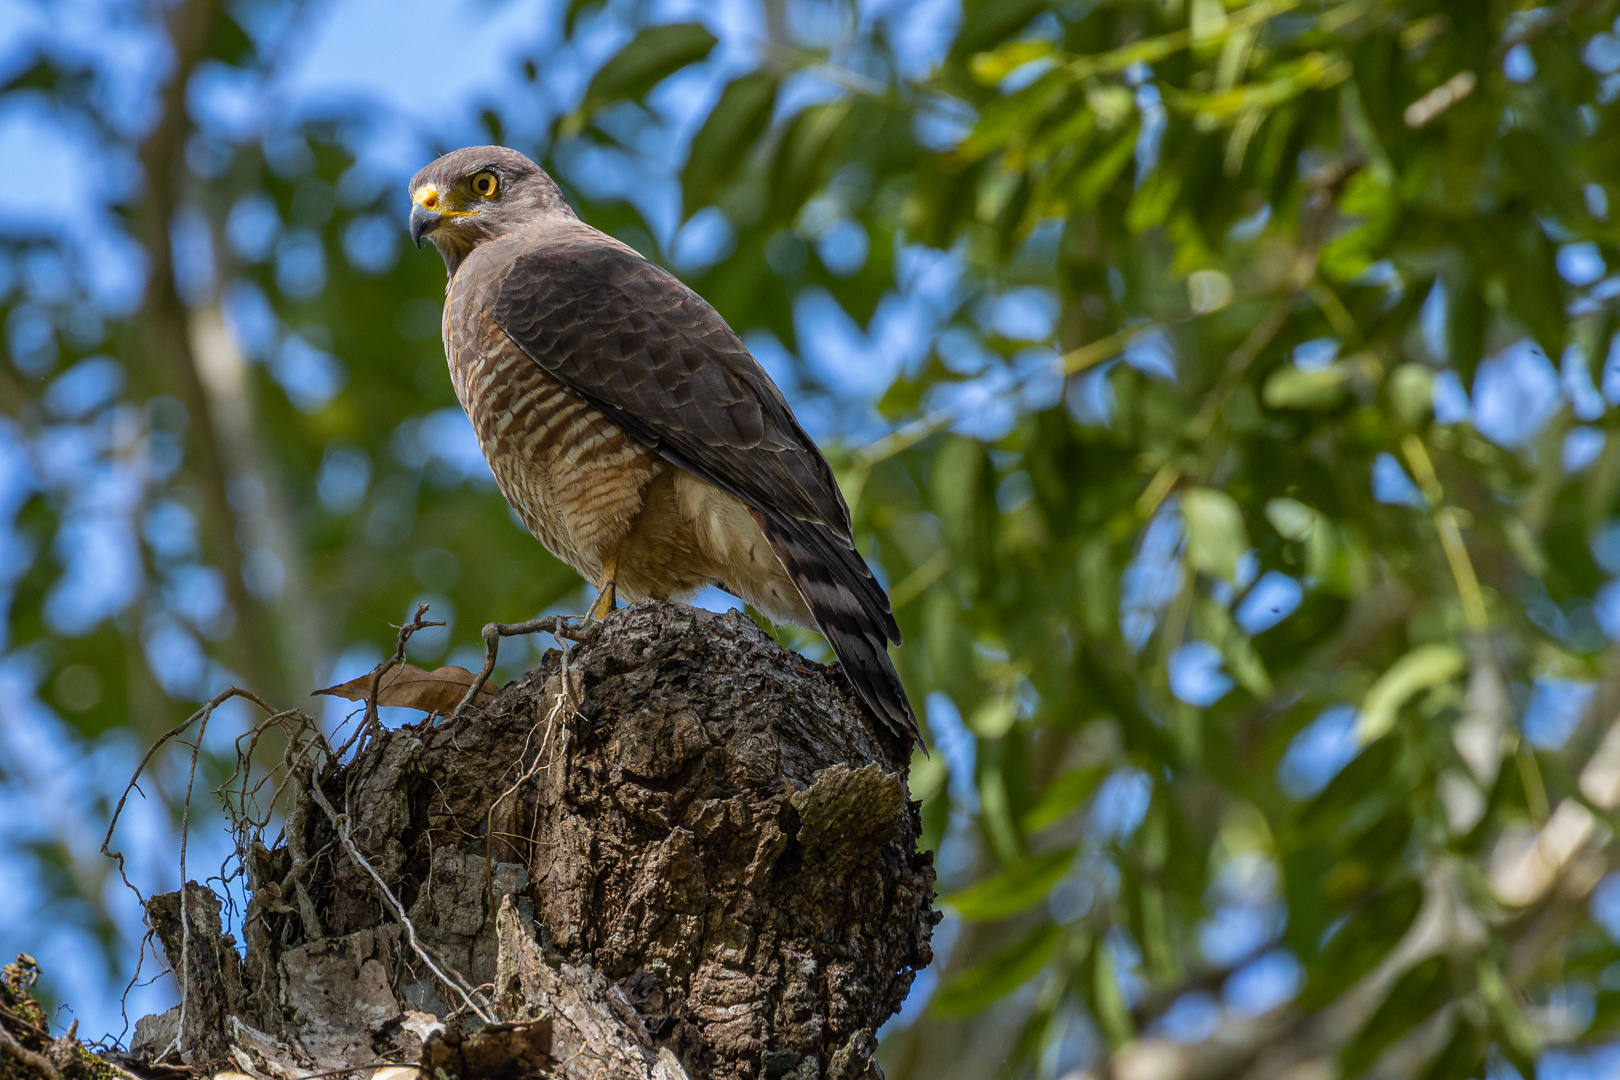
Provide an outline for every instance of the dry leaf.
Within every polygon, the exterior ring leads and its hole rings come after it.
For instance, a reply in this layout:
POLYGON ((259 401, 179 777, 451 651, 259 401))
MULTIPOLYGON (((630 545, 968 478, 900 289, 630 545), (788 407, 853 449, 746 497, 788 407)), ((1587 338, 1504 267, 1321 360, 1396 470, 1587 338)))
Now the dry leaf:
MULTIPOLYGON (((461 666, 444 666, 430 672, 409 663, 385 673, 376 700, 379 706, 395 706, 416 709, 430 713, 448 713, 454 709, 478 676, 461 666)), ((370 695, 374 677, 372 672, 338 685, 315 691, 316 695, 329 695, 362 702, 370 695)), ((484 702, 496 693, 487 680, 480 689, 474 703, 484 702)))

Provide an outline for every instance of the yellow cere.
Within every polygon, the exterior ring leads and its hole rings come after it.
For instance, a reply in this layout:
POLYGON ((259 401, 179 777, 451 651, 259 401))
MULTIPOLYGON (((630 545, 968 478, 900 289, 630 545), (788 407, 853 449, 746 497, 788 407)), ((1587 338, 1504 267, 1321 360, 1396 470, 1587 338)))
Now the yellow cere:
POLYGON ((477 214, 477 210, 455 210, 447 208, 442 202, 436 188, 431 185, 425 185, 414 194, 414 201, 426 209, 437 212, 444 217, 452 217, 473 216, 477 214))

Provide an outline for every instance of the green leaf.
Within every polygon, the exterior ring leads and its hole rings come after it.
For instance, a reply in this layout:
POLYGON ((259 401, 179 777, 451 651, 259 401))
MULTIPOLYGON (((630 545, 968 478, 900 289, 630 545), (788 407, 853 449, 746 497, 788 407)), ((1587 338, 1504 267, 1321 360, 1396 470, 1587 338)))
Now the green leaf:
POLYGON ((1163 171, 1154 173, 1137 191, 1131 200, 1126 214, 1126 225, 1132 232, 1139 233, 1164 224, 1182 190, 1181 178, 1174 173, 1163 171))
POLYGON ((1073 204, 1079 208, 1088 208, 1094 206, 1115 182, 1135 152, 1138 129, 1133 126, 1121 135, 1080 174, 1072 192, 1073 204))
POLYGON ((1604 989, 1597 994, 1593 1020, 1586 1033, 1589 1038, 1599 1038, 1611 1036, 1620 1029, 1620 990, 1608 990, 1604 989))
POLYGON ((1128 1003, 1124 1000, 1118 972, 1114 964, 1113 951, 1107 948, 1098 948, 1093 953, 1092 976, 1092 995, 1097 1017, 1112 1047, 1120 1047, 1130 1041, 1135 1035, 1128 1003))
POLYGON ((1364 748, 1356 757, 1352 759, 1304 809, 1300 821, 1302 827, 1309 830, 1337 831, 1352 816, 1365 817, 1360 807, 1405 795, 1405 789, 1389 783, 1396 773, 1400 745, 1394 741, 1380 741, 1364 748))
POLYGON ((984 109, 971 134, 961 148, 961 155, 969 160, 985 156, 1010 144, 1026 139, 1044 114, 1055 104, 1063 99, 1069 88, 1069 82, 1058 72, 1049 72, 1030 85, 1011 95, 991 101, 984 109))
POLYGON ((1086 802, 1109 771, 1102 765, 1084 767, 1060 775, 1047 784, 1038 801, 1025 813, 1022 826, 1026 832, 1034 832, 1060 821, 1086 802))
POLYGON ((829 155, 839 129, 850 114, 850 101, 842 100, 809 107, 793 118, 783 132, 770 171, 771 212, 780 220, 790 222, 827 176, 829 155))
POLYGON ((1462 1080, 1482 1073, 1489 1044, 1488 1033, 1465 1020, 1460 1018, 1451 1038, 1422 1075, 1420 1080, 1462 1080))
POLYGON ((603 0, 568 0, 565 10, 564 23, 564 32, 572 37, 580 18, 584 13, 586 9, 596 4, 603 2, 603 0))
POLYGON ((1366 588, 1371 578, 1370 557, 1365 544, 1358 535, 1348 528, 1319 515, 1307 541, 1307 568, 1309 576, 1320 582, 1323 588, 1343 596, 1353 596, 1366 588))
POLYGON ((227 13, 229 8, 216 11, 209 23, 209 40, 207 46, 207 55, 235 66, 248 66, 252 61, 255 51, 252 39, 237 21, 227 13))
POLYGON ((1344 401, 1347 381, 1355 367, 1342 360, 1323 369, 1303 370, 1290 363, 1280 367, 1266 380, 1261 400, 1270 408, 1325 409, 1334 407, 1344 401))
POLYGON ((1199 571, 1227 581, 1235 581, 1237 560, 1250 546, 1241 511, 1230 495, 1210 489, 1195 488, 1182 492, 1181 504, 1188 535, 1187 554, 1189 562, 1199 571))
POLYGON ((939 446, 932 464, 932 474, 936 478, 929 491, 936 513, 944 525, 948 539, 955 544, 965 544, 973 532, 984 488, 985 459, 984 448, 976 441, 952 435, 945 438, 939 446))
POLYGON ((600 69, 590 83, 579 110, 580 115, 588 117, 612 101, 638 99, 654 86, 683 67, 703 60, 718 41, 709 30, 697 23, 677 23, 650 27, 642 30, 618 53, 600 69))
POLYGON ((1501 142, 1506 160, 1519 175, 1524 184, 1550 203, 1565 220, 1579 220, 1585 213, 1585 205, 1579 185, 1575 180, 1576 175, 1556 145, 1539 130, 1516 127, 1503 132, 1501 142))
POLYGON ((1278 533, 1286 539, 1298 542, 1305 541, 1311 534, 1318 521, 1319 516, 1315 510, 1293 499, 1281 498, 1270 500, 1266 505, 1265 514, 1278 533))
POLYGON ((912 761, 907 784, 911 798, 919 802, 926 801, 943 788, 948 776, 948 767, 945 762, 943 754, 937 753, 925 757, 920 748, 912 754, 912 761))
POLYGON ((1367 270, 1372 263, 1383 257, 1387 248, 1397 236, 1401 213, 1393 191, 1376 176, 1376 170, 1362 169, 1346 185, 1343 206, 1345 212, 1364 216, 1360 224, 1337 235, 1324 246, 1320 256, 1321 274, 1334 281, 1350 282, 1367 270))
POLYGON ((974 710, 969 720, 969 726, 973 732, 983 739, 996 739, 1005 736, 1012 727, 1016 719, 1016 703, 1009 694, 995 694, 985 700, 974 710))
POLYGON ((1465 386, 1471 385, 1478 365, 1484 354, 1485 333, 1491 322, 1488 306, 1480 280, 1465 268, 1446 278, 1446 355, 1465 386))
POLYGON ((1434 376, 1432 370, 1423 364, 1409 363, 1400 366, 1392 373, 1388 384, 1390 398, 1398 413, 1408 424, 1416 425, 1426 417, 1432 409, 1434 376))
POLYGON ((687 213, 716 201, 720 191, 741 170, 756 142, 769 125, 776 98, 778 82, 773 75, 752 72, 728 84, 693 141, 682 179, 687 213))
POLYGON ((975 80, 984 85, 994 85, 1018 68, 1031 61, 1052 55, 1055 50, 1055 44, 1047 39, 1012 41, 992 51, 973 56, 970 63, 970 70, 975 80))
POLYGON ((1009 947, 956 976, 937 993, 932 1003, 932 1012, 943 1018, 964 1016, 979 1011, 1017 989, 1040 971, 1051 957, 1062 935, 1061 929, 1050 924, 1038 928, 1009 947))
POLYGON ((1237 626, 1228 610, 1212 598, 1205 598, 1197 607, 1198 628, 1203 637, 1221 651, 1238 683, 1255 697, 1263 699, 1271 695, 1273 688, 1272 681, 1250 638, 1237 626))
POLYGON ((961 24, 952 47, 952 56, 960 58, 995 47, 1007 38, 1012 37, 1038 13, 1047 7, 1048 0, 967 0, 962 6, 961 24))
POLYGON ((995 921, 1023 911, 1044 900, 1052 888, 1064 876, 1073 860, 1075 849, 1066 848, 1043 855, 1027 858, 1003 867, 996 875, 957 893, 944 897, 941 902, 954 907, 964 918, 974 922, 995 921))
POLYGON ((1358 740, 1364 744, 1380 738, 1392 730, 1399 708, 1419 692, 1442 684, 1462 674, 1466 668, 1466 659, 1460 650, 1450 644, 1431 644, 1417 647, 1396 661, 1373 686, 1365 696, 1357 726, 1358 740))
POLYGON ((1375 1062, 1380 1054, 1406 1032, 1426 1019, 1444 1004, 1451 991, 1452 979, 1448 963, 1444 957, 1433 957, 1418 964, 1400 978, 1363 1029, 1341 1055, 1343 1076, 1360 1076, 1375 1062))

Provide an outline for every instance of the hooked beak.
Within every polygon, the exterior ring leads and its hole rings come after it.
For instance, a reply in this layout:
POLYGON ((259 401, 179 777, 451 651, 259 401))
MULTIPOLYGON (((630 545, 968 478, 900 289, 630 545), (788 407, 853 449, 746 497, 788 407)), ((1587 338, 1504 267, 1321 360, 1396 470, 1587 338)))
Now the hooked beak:
POLYGON ((418 202, 413 204, 409 217, 409 230, 412 241, 419 249, 424 238, 442 223, 443 215, 439 212, 428 208, 418 202))

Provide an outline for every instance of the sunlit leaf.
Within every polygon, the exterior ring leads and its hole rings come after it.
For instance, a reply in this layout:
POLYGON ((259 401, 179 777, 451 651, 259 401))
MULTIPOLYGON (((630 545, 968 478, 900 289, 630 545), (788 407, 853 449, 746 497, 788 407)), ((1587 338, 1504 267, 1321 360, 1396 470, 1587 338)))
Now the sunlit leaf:
POLYGON ((985 700, 973 712, 970 721, 971 729, 982 738, 995 739, 1004 736, 1011 728, 1016 719, 1016 703, 1010 695, 999 694, 985 700))
POLYGON ((1181 500, 1188 536, 1187 552, 1189 561, 1197 569, 1214 577, 1230 581, 1235 578, 1237 560, 1250 546, 1241 511, 1236 502, 1228 494, 1210 489, 1198 488, 1182 492, 1181 500))
POLYGON ((1269 377, 1264 385, 1263 398, 1265 404, 1273 408, 1317 409, 1334 407, 1344 399, 1346 382, 1353 369, 1350 365, 1340 362, 1323 369, 1303 370, 1291 365, 1280 368, 1269 377))
POLYGON ((1446 682, 1462 674, 1466 667, 1466 659, 1462 652, 1452 645, 1432 644, 1417 647, 1395 662, 1370 689, 1363 701, 1357 732, 1361 742, 1371 742, 1388 733, 1393 727, 1398 709, 1415 694, 1446 682))
POLYGON ((1014 70, 1031 61, 1051 55, 1054 51, 1054 45, 1049 41, 1036 40, 1011 42, 993 51, 974 55, 971 61, 970 69, 975 79, 987 86, 998 82, 1014 70))
POLYGON ((1309 507, 1293 499, 1272 499, 1266 506, 1266 516, 1278 533, 1287 539, 1295 541, 1303 541, 1309 537, 1317 521, 1318 514, 1309 507))

